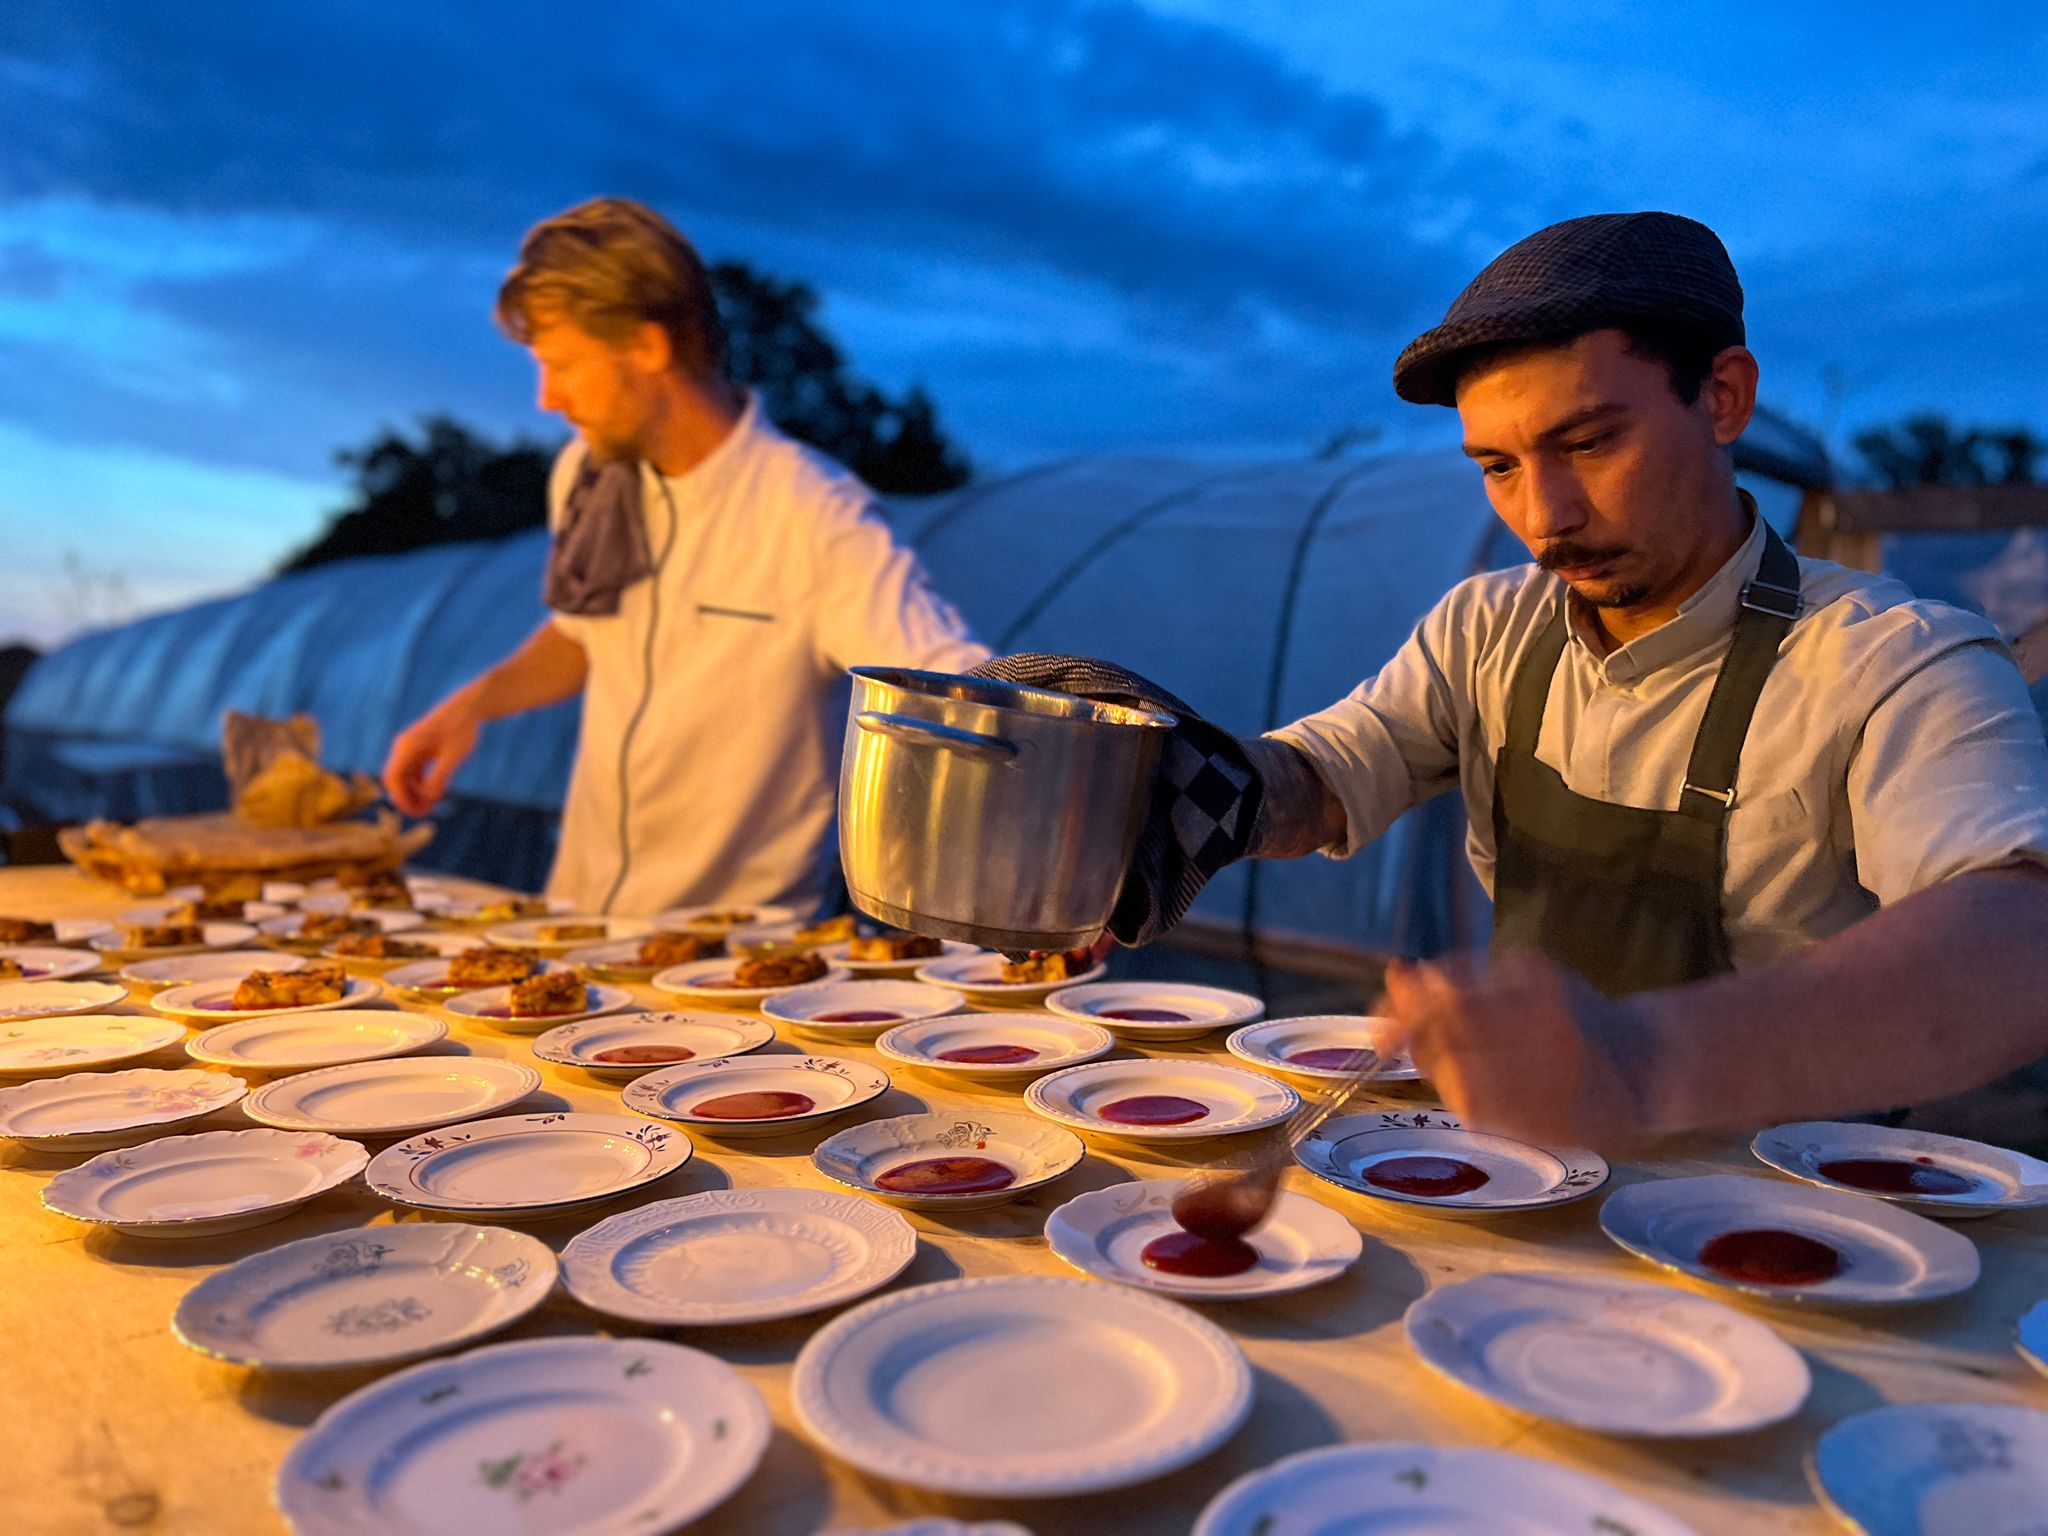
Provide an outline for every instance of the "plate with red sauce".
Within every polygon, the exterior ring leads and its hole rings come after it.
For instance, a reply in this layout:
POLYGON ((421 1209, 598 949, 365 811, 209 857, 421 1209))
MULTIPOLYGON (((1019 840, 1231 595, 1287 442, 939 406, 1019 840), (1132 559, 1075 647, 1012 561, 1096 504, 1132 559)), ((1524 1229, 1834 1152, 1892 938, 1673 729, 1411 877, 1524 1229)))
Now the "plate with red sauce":
POLYGON ((1910 1212, 1859 1194, 1762 1177, 1711 1175, 1647 1181, 1617 1191, 1601 1207, 1601 1227, 1615 1243, 1649 1262, 1703 1281, 1772 1300, 1821 1305, 1879 1305, 1928 1301, 1965 1291, 1979 1278, 1979 1257, 1974 1244, 1958 1232, 1910 1212))
POLYGON ((808 1032, 850 1040, 869 1040, 897 1025, 956 1013, 966 1005, 965 996, 958 991, 906 980, 867 979, 818 982, 774 995, 760 1004, 763 1015, 808 1032))
POLYGON ((1091 982, 1106 974, 1107 964, 1098 962, 1057 979, 1013 982, 1003 980, 1004 955, 983 949, 922 962, 913 973, 917 980, 933 985, 954 988, 966 994, 972 1006, 1001 1009, 1042 1002, 1050 994, 1078 983, 1091 982))
POLYGON ((1766 1165, 1808 1183, 1873 1196, 1925 1215, 1948 1219, 1993 1215, 2001 1211, 2048 1205, 2048 1164, 2029 1155, 1967 1139, 1907 1129, 1847 1122, 1795 1122, 1767 1129, 1755 1136, 1750 1149, 1766 1165))
POLYGON ((1135 982, 1100 982, 1065 987, 1047 996, 1044 1006, 1057 1015, 1106 1027, 1119 1038, 1140 1042, 1164 1042, 1197 1038, 1218 1029, 1250 1023, 1264 1017, 1264 1002, 1249 994, 1194 984, 1139 981, 1135 982))
POLYGON ((696 1130, 731 1138, 777 1135, 810 1128, 880 1096, 890 1086, 887 1074, 860 1061, 830 1056, 747 1055, 723 1057, 653 1070, 626 1085, 621 1096, 626 1107, 639 1113, 686 1125, 696 1130))
POLYGON ((658 1011, 612 1015, 559 1025, 538 1036, 532 1044, 535 1057, 555 1064, 580 1068, 606 1080, 626 1082, 655 1070, 692 1061, 743 1055, 759 1050, 776 1039, 773 1026, 758 1020, 711 1012, 658 1011))
POLYGON ((1597 1153, 1584 1148, 1550 1148, 1466 1129, 1457 1118, 1442 1111, 1361 1111, 1332 1118, 1317 1127, 1296 1147, 1296 1159, 1313 1174, 1347 1190, 1437 1216, 1472 1219, 1557 1206, 1584 1198, 1606 1183, 1611 1169, 1597 1153))
POLYGON ((1074 1130, 1142 1140, 1176 1140, 1244 1133, 1267 1128, 1287 1118, 1301 1101, 1294 1089, 1246 1069, 1198 1059, 1156 1058, 1133 1060, 1102 1060, 1056 1071, 1033 1082, 1025 1093, 1026 1104, 1033 1110, 1074 1130))
POLYGON ((1319 1015, 1270 1020, 1234 1029, 1225 1042, 1230 1054, 1264 1070, 1316 1081, 1343 1081, 1365 1068, 1370 1081, 1392 1083, 1415 1082, 1422 1075, 1405 1052, 1381 1057, 1380 1051, 1392 1022, 1366 1015, 1319 1015))
POLYGON ((849 973, 842 967, 828 965, 824 974, 805 981, 767 987, 738 985, 736 973, 743 960, 737 957, 709 959, 670 967, 656 973, 649 983, 657 990, 695 1006, 745 1010, 757 1009, 768 999, 804 988, 849 980, 849 973))
POLYGON ((506 1034, 536 1035, 558 1025, 614 1012, 635 1005, 632 995, 625 988, 597 983, 583 983, 583 1006, 541 1013, 514 1013, 511 986, 500 986, 461 992, 447 999, 443 1005, 450 1013, 484 1022, 506 1034))
POLYGON ((989 1012, 953 1015, 889 1028, 874 1042, 881 1054, 895 1061, 934 1072, 993 1082, 1013 1081, 1098 1059, 1115 1049, 1115 1039, 1106 1028, 1039 1012, 989 1012))
POLYGON ((1059 1206, 1046 1221, 1046 1236, 1053 1253, 1077 1270, 1104 1280, 1188 1298, 1221 1300, 1259 1297, 1300 1289, 1334 1279, 1358 1259, 1363 1249, 1360 1234, 1341 1214, 1303 1195, 1281 1190, 1268 1217, 1241 1240, 1219 1242, 1184 1231, 1171 1212, 1172 1202, 1188 1185, 1183 1178, 1163 1178, 1120 1184, 1085 1192, 1059 1206))
POLYGON ((823 1141, 812 1154, 813 1165, 829 1179, 865 1194, 909 1208, 931 1211, 981 1209, 1007 1203, 1066 1174, 1082 1160, 1085 1150, 1079 1136, 1026 1115, 992 1113, 905 1115, 852 1126, 823 1141))
POLYGON ((1799 1411, 1812 1381, 1805 1359, 1764 1323, 1713 1299, 1663 1284, 1538 1273, 1495 1273, 1437 1287, 1408 1307, 1403 1329, 1421 1361, 1460 1385, 1517 1411, 1596 1432, 1631 1436, 1694 1437, 1746 1432, 1782 1421, 1799 1411))

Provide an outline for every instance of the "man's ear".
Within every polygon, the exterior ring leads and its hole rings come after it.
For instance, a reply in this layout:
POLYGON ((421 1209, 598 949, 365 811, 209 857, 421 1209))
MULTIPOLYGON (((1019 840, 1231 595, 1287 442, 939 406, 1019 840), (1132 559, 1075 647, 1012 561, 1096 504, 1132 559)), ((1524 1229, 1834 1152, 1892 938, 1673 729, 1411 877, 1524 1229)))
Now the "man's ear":
POLYGON ((636 370, 648 374, 666 373, 673 365, 674 357, 673 343, 667 331, 660 325, 650 321, 639 324, 626 348, 627 357, 636 370))
POLYGON ((1724 447, 1732 444, 1747 427, 1755 411, 1760 368, 1754 356, 1746 347, 1735 346, 1724 349, 1714 357, 1700 397, 1709 410, 1716 442, 1724 447))

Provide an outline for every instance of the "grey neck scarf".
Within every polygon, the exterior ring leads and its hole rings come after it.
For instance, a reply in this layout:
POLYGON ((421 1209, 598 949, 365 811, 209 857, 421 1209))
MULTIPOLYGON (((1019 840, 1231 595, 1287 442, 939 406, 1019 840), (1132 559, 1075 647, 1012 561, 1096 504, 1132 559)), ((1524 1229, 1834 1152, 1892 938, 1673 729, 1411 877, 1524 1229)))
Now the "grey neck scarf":
POLYGON ((543 596, 549 608, 571 615, 604 616, 617 614, 622 590, 651 574, 652 564, 642 507, 641 463, 636 459, 601 461, 587 456, 567 497, 563 524, 552 543, 543 596))

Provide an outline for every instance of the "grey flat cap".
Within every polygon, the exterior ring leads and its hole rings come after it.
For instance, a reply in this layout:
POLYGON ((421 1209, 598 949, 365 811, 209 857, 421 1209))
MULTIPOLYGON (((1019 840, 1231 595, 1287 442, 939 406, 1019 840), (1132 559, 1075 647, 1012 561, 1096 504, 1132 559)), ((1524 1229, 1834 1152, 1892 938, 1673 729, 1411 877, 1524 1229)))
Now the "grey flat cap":
POLYGON ((1413 340, 1401 353, 1393 370, 1396 393, 1412 403, 1454 405, 1457 380, 1467 357, 1476 350, 1506 344, 1563 340, 1595 329, 1634 322, 1690 329, 1718 347, 1744 343, 1743 292, 1725 247, 1709 227, 1663 211, 1588 215, 1551 225, 1516 243, 1491 262, 1453 302, 1441 324, 1413 340))

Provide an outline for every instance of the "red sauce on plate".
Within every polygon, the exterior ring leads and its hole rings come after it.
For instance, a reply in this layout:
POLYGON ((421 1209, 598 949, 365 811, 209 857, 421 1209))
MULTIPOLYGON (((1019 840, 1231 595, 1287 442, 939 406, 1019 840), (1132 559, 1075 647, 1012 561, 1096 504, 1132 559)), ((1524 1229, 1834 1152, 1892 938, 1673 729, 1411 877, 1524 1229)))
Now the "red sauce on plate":
POLYGON ((1746 1229, 1722 1233, 1709 1240, 1699 1251, 1698 1262, 1716 1274, 1739 1282, 1781 1286, 1806 1286, 1832 1278, 1841 1270, 1842 1255, 1831 1245, 1795 1232, 1778 1229, 1746 1229))
POLYGON ((694 1058, 696 1053, 688 1048, 675 1045, 647 1044, 608 1048, 593 1055, 591 1061, 610 1064, 658 1064, 678 1062, 694 1058))
POLYGON ((1364 1181, 1395 1193, 1425 1198, 1443 1198, 1471 1192, 1490 1182, 1490 1176, 1482 1169, 1461 1159, 1424 1155, 1412 1155, 1391 1158, 1372 1164, 1361 1173, 1364 1181))
POLYGON ((1097 1016, 1106 1019, 1133 1022, 1192 1022, 1192 1016, 1179 1011, 1146 1007, 1128 1007, 1128 1008, 1101 1010, 1097 1016))
POLYGON ((1346 1047, 1320 1047, 1303 1050, 1283 1058, 1287 1063, 1317 1070, 1358 1071, 1373 1065, 1377 1058, 1376 1053, 1369 1049, 1346 1047))
POLYGON ((1214 1278, 1239 1274, 1255 1267, 1258 1261, 1257 1251, 1240 1238, 1212 1239, 1181 1230, 1165 1234, 1145 1245, 1140 1254, 1141 1261, 1147 1266, 1170 1274, 1214 1278))
POLYGON ((894 1011, 876 1010, 842 1010, 812 1016, 810 1022, 835 1023, 869 1023, 898 1021, 904 1016, 894 1011))
POLYGON ((1042 1053, 1036 1049, 1010 1044, 993 1044, 984 1046, 962 1047, 938 1053, 935 1059, 944 1061, 975 1064, 1015 1064, 1035 1059, 1042 1053))
POLYGON ((1818 1163, 1816 1171, 1826 1178, 1857 1188, 1882 1193, 1943 1196, 1967 1193, 1973 1186, 1973 1181, 1947 1169, 1934 1165, 1932 1158, 1920 1157, 1911 1161, 1881 1158, 1843 1158, 1818 1163))
POLYGON ((1191 1123, 1207 1117, 1210 1109, 1201 1102, 1177 1095, 1139 1095, 1109 1103, 1097 1112, 1102 1120, 1113 1123, 1146 1126, 1167 1126, 1191 1123))
POLYGON ((734 1120, 751 1120, 781 1118, 803 1114, 816 1107, 814 1100, 807 1095, 789 1091, 769 1090, 741 1092, 716 1097, 697 1103, 689 1112, 704 1118, 734 1120))
POLYGON ((926 1194, 959 1194, 1000 1190, 1015 1183, 1016 1171, 994 1160, 972 1156, 943 1156, 900 1164, 875 1178, 876 1187, 894 1192, 926 1194))

